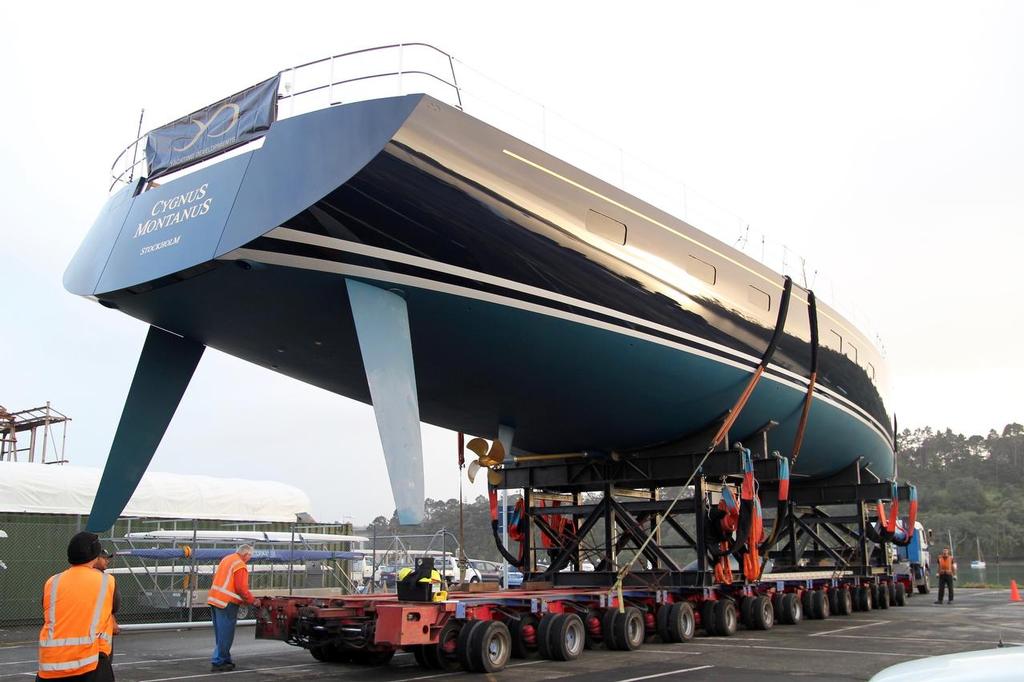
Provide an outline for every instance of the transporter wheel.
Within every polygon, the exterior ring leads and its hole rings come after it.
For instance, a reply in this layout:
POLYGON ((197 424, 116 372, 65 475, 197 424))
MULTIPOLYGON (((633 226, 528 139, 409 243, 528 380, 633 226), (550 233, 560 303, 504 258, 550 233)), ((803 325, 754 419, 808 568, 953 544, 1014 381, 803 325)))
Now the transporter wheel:
POLYGON ((309 651, 313 658, 321 662, 332 662, 333 646, 331 645, 324 645, 322 646, 310 647, 309 651))
POLYGON ((615 611, 615 616, 612 627, 612 636, 617 650, 624 651, 630 651, 638 649, 643 643, 646 635, 643 614, 635 607, 626 607, 625 612, 621 613, 615 611))
POLYGON ((569 661, 579 658, 585 648, 586 633, 584 623, 578 615, 570 613, 557 616, 549 628, 549 648, 552 660, 569 661))
POLYGON ((520 659, 530 658, 536 655, 538 651, 538 628, 539 622, 535 615, 526 613, 520 615, 518 620, 510 621, 509 625, 511 638, 511 656, 520 659))
POLYGON ((720 636, 731 636, 737 631, 738 623, 738 614, 735 602, 730 599, 722 599, 717 602, 715 608, 715 625, 716 633, 720 636))
POLYGON ((801 601, 795 593, 784 593, 782 601, 782 610, 780 618, 780 623, 790 625, 797 625, 803 618, 803 610, 801 601))
POLYGON ((895 585, 897 584, 895 581, 887 583, 888 597, 888 601, 890 606, 896 606, 896 592, 895 585))
POLYGON ((359 649, 357 650, 350 650, 349 655, 351 662, 360 665, 375 666, 379 666, 387 664, 395 654, 395 650, 377 650, 359 649))
POLYGON ((550 634, 551 628, 558 614, 550 613, 545 613, 540 620, 537 629, 536 639, 539 657, 546 659, 551 659, 552 657, 550 646, 550 634))
POLYGON ((836 589, 837 597, 837 615, 848 616, 853 612, 853 596, 849 588, 836 589))
POLYGON ((739 619, 740 624, 749 629, 753 629, 752 622, 752 611, 754 598, 749 596, 744 596, 740 598, 738 605, 739 619))
POLYGON ((852 596, 852 610, 856 612, 861 610, 861 606, 863 587, 852 587, 850 589, 852 596))
POLYGON ((615 616, 618 612, 617 607, 610 607, 605 610, 601 620, 601 630, 603 643, 606 649, 611 650, 616 650, 616 643, 613 635, 615 616))
POLYGON ((890 601, 889 598, 889 589, 887 585, 882 584, 877 586, 875 596, 877 608, 885 610, 889 608, 890 601))
POLYGON ((803 617, 808 620, 816 618, 812 599, 813 591, 805 589, 799 594, 803 613, 803 617))
POLYGON ((668 629, 668 622, 671 609, 674 604, 663 603, 659 607, 656 613, 655 620, 656 631, 658 636, 663 643, 672 643, 672 639, 668 629))
POLYGON ((702 603, 700 612, 701 618, 701 626, 707 636, 713 636, 717 635, 715 615, 715 609, 716 601, 707 600, 702 603))
POLYGON ((668 631, 671 642, 678 643, 683 643, 692 640, 695 634, 696 625, 695 618, 692 606, 689 602, 679 602, 671 605, 668 620, 668 631))
POLYGON ((896 605, 901 607, 906 605, 906 600, 908 596, 904 585, 901 581, 894 585, 894 602, 896 605))
POLYGON ((597 609, 589 609, 586 613, 583 618, 586 634, 584 645, 586 649, 597 649, 604 640, 602 625, 602 613, 597 609))
POLYGON ((868 587, 857 588, 859 592, 858 605, 860 611, 871 611, 873 608, 873 590, 868 587))
POLYGON ((772 598, 775 620, 779 623, 783 622, 782 620, 782 616, 784 608, 784 603, 785 593, 781 592, 775 592, 772 598))
POLYGON ((839 590, 834 587, 827 589, 826 595, 828 602, 830 614, 837 615, 839 614, 839 590))
POLYGON ((770 630, 774 624, 774 610, 772 601, 769 597, 761 595, 752 600, 751 617, 751 628, 759 630, 770 630))
POLYGON ((814 616, 814 618, 822 620, 827 619, 830 615, 829 603, 825 593, 821 589, 813 591, 811 599, 814 616))
POLYGON ((440 630, 437 645, 422 645, 423 657, 429 668, 451 672, 457 671, 462 667, 457 657, 458 635, 463 627, 454 618, 450 618, 440 630))
POLYGON ((427 669, 430 667, 424 655, 424 645, 415 645, 406 648, 412 653, 417 664, 421 667, 427 669))
POLYGON ((470 671, 472 663, 470 657, 470 642, 473 632, 479 627, 483 626, 484 622, 476 620, 465 621, 458 634, 457 640, 456 655, 461 667, 466 671, 470 671))
POLYGON ((468 656, 472 672, 483 673, 492 673, 499 672, 505 668, 511 653, 511 636, 508 628, 502 621, 484 621, 481 626, 474 629, 469 640, 469 651, 468 656))

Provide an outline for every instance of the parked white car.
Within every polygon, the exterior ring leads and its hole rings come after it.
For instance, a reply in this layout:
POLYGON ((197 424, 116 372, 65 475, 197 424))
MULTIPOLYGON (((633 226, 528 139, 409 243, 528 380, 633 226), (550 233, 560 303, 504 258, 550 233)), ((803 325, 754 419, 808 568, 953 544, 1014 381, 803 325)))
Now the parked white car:
POLYGON ((885 669, 871 678, 870 682, 1007 682, 1020 680, 1024 669, 1024 647, 1015 646, 1009 647, 936 656, 898 664, 885 669))

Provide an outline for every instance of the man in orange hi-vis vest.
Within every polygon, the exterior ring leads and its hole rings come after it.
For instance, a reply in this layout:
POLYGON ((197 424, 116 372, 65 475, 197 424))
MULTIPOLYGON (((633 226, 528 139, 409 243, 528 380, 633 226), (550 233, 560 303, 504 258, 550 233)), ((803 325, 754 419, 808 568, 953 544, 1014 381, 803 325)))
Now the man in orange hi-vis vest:
POLYGON ((209 592, 208 603, 212 608, 215 646, 211 660, 211 672, 226 672, 236 669, 230 653, 235 631, 239 604, 243 603, 252 604, 254 598, 248 587, 248 573, 246 565, 253 553, 252 546, 245 544, 238 547, 237 551, 223 558, 219 564, 209 592))
POLYGON ((67 556, 70 567, 62 573, 52 576, 46 581, 43 594, 44 623, 39 636, 39 657, 37 680, 59 679, 63 682, 105 682, 114 680, 110 657, 114 623, 113 617, 115 584, 113 576, 93 568, 101 551, 100 539, 93 533, 81 532, 72 537, 67 549, 67 556))
POLYGON ((949 593, 948 603, 952 603, 954 595, 953 585, 956 574, 956 563, 947 546, 938 557, 938 567, 939 587, 938 600, 934 603, 942 604, 945 588, 948 587, 949 593))

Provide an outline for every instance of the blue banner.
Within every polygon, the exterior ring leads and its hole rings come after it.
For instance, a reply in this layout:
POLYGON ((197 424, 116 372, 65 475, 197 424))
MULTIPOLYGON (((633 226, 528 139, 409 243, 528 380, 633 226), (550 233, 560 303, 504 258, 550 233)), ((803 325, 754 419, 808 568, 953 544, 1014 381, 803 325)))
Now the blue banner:
POLYGON ((264 134, 276 119, 278 86, 280 79, 278 75, 173 122, 149 132, 147 136, 146 155, 150 179, 191 165, 257 138, 264 134))

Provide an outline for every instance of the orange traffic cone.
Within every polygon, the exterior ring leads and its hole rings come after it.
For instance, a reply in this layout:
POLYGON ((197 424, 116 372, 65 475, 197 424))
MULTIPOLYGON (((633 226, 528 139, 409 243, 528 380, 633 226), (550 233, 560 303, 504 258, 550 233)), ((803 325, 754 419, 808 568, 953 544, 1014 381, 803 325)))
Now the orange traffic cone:
POLYGON ((1010 589, 1010 602, 1021 602, 1022 600, 1018 588, 1017 584, 1015 580, 1011 580, 1010 589))

